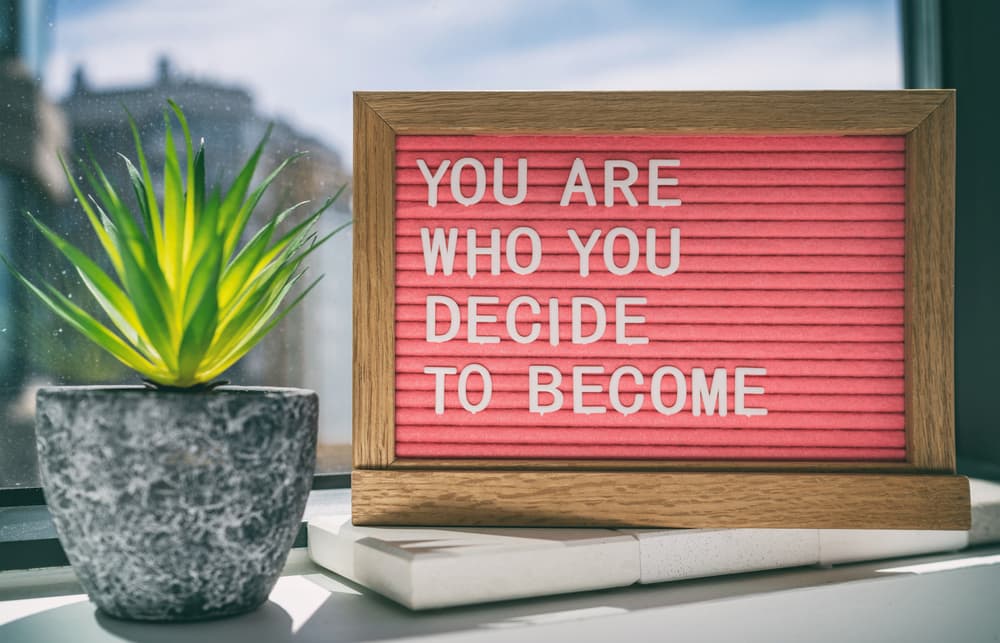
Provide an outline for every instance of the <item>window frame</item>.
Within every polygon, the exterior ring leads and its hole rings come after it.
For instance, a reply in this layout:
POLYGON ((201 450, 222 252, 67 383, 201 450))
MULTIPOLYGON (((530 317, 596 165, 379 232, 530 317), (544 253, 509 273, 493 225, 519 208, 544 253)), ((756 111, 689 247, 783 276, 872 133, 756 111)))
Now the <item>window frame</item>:
MULTIPOLYGON (((19 540, 0 541, 0 574, 9 571, 64 566, 69 564, 62 546, 57 538, 27 538, 19 540)), ((0 488, 0 510, 11 508, 39 508, 43 510, 50 521, 42 487, 0 488)), ((351 476, 349 472, 315 474, 313 478, 312 491, 336 489, 351 489, 351 476)), ((303 520, 292 547, 305 547, 307 543, 306 524, 303 520)))

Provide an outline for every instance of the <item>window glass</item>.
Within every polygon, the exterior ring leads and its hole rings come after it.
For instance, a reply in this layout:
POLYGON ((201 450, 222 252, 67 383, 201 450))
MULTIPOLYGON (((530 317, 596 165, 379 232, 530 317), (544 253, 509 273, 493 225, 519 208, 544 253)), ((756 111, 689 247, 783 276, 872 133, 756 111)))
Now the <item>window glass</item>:
MULTIPOLYGON (((309 151, 271 190, 258 209, 258 221, 278 209, 307 198, 319 202, 346 183, 349 189, 321 224, 327 231, 350 218, 352 90, 868 89, 901 87, 902 77, 897 9, 893 0, 811 2, 718 0, 703 2, 538 0, 494 2, 379 0, 367 2, 220 0, 71 1, 15 0, 0 4, 0 185, 0 251, 29 272, 50 280, 75 300, 94 311, 72 269, 32 230, 22 212, 28 210, 90 250, 96 242, 59 172, 55 155, 60 149, 70 160, 90 153, 124 193, 131 193, 118 151, 133 157, 123 107, 138 119, 144 147, 153 159, 162 159, 162 112, 169 97, 184 106, 196 138, 205 138, 210 179, 227 184, 271 122, 275 127, 259 176, 296 151, 309 151)), ((321 393, 320 472, 348 469, 351 416, 351 235, 339 234, 311 259, 311 275, 327 275, 305 304, 225 377, 234 383, 303 386, 321 393)), ((32 429, 34 390, 52 384, 137 382, 137 377, 85 341, 0 272, 0 487, 37 484, 32 429)))

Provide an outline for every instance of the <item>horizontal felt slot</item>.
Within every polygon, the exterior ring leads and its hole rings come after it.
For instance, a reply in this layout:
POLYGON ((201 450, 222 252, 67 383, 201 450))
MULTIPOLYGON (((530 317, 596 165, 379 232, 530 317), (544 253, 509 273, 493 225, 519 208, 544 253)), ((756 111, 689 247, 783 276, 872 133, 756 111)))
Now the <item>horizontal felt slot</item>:
MULTIPOLYGON (((828 204, 851 203, 904 203, 904 187, 824 187, 806 186, 784 187, 761 186, 739 187, 700 187, 683 185, 667 186, 660 189, 660 197, 678 199, 685 203, 824 203, 828 204)), ((525 202, 559 204, 563 195, 563 187, 535 186, 527 191, 525 202)), ((426 186, 398 185, 395 191, 396 202, 428 202, 428 190, 426 186)), ((438 188, 437 197, 439 203, 456 203, 450 186, 438 188)), ((586 204, 584 194, 579 192, 571 195, 568 204, 586 204)), ((485 190, 480 203, 497 203, 492 190, 485 190)), ((616 192, 614 204, 624 207, 628 207, 624 197, 616 192)), ((603 191, 594 194, 598 204, 594 206, 604 208, 603 191)), ((635 196, 640 203, 646 203, 646 196, 640 192, 635 196)), ((464 195, 471 196, 475 190, 467 188, 464 195)))
MULTIPOLYGON (((904 426, 903 413, 811 412, 774 412, 764 416, 749 417, 730 414, 726 416, 702 416, 695 419, 689 411, 667 416, 654 411, 641 411, 627 416, 615 412, 592 416, 576 414, 570 408, 541 415, 527 412, 514 413, 507 409, 488 408, 477 413, 470 413, 459 407, 447 407, 442 415, 432 409, 417 409, 405 408, 396 410, 396 427, 418 425, 463 426, 579 427, 591 422, 603 427, 623 428, 638 427, 689 428, 696 419, 700 425, 723 429, 751 429, 818 430, 902 430, 904 426)), ((748 400, 749 407, 767 396, 752 396, 748 400)))
POLYGON ((724 272, 702 273, 679 272, 664 277, 638 272, 628 275, 615 275, 601 271, 584 276, 574 273, 555 273, 543 272, 527 275, 477 273, 473 278, 464 272, 455 272, 450 275, 436 274, 431 276, 422 271, 401 271, 396 271, 396 286, 401 287, 434 287, 442 289, 474 286, 488 290, 495 288, 524 288, 611 289, 623 291, 654 288, 690 289, 803 290, 813 289, 832 290, 894 290, 903 288, 903 273, 741 273, 724 272))
MULTIPOLYGON (((647 297, 648 305, 677 307, 694 306, 731 307, 770 307, 776 310, 783 307, 792 307, 901 308, 904 304, 902 291, 835 290, 712 290, 708 291, 650 288, 631 290, 628 295, 647 297)), ((443 294, 464 300, 471 296, 494 295, 507 302, 518 296, 530 294, 540 301, 546 301, 551 298, 564 298, 567 292, 563 289, 532 287, 530 291, 508 288, 491 288, 487 293, 481 288, 454 288, 423 287, 396 289, 396 301, 398 305, 414 304, 424 306, 428 295, 443 294)), ((606 304, 614 305, 615 299, 620 294, 616 291, 596 291, 587 294, 606 304)))
POLYGON ((487 444, 454 444, 397 442, 395 448, 397 457, 430 458, 537 458, 711 460, 755 460, 900 461, 905 459, 905 449, 877 448, 818 448, 796 447, 713 447, 589 445, 509 445, 487 444))
MULTIPOLYGON (((595 360, 654 358, 667 359, 699 357, 708 360, 737 359, 799 359, 822 360, 846 359, 851 360, 903 360, 903 342, 798 342, 776 341, 771 342, 719 341, 653 341, 646 344, 627 346, 619 345, 610 340, 583 345, 560 343, 558 353, 563 356, 595 360)), ((396 356, 412 356, 466 358, 491 357, 529 357, 543 359, 554 352, 549 343, 519 344, 509 341, 492 344, 470 344, 463 341, 451 341, 438 344, 430 344, 422 339, 398 339, 396 343, 396 356)))
MULTIPOLYGON (((813 238, 809 237, 791 238, 741 238, 689 237, 682 232, 681 243, 681 257, 696 255, 806 256, 814 255, 833 256, 904 256, 904 238, 813 238)), ((543 252, 555 254, 573 254, 577 252, 569 237, 566 235, 543 240, 543 252)), ((396 252, 422 253, 420 236, 407 236, 397 235, 395 240, 396 252)), ((477 241, 477 246, 489 245, 489 234, 485 238, 477 241)), ((466 248, 465 241, 456 246, 456 256, 466 248)), ((599 245, 594 251, 601 254, 603 250, 599 245)), ((644 253, 640 265, 645 261, 644 253)), ((506 262, 503 255, 501 261, 506 262)))
MULTIPOLYGON (((648 324, 654 322, 680 324, 808 324, 828 325, 832 324, 855 325, 902 325, 904 320, 902 307, 839 308, 829 307, 721 307, 665 306, 662 300, 648 297, 646 305, 631 305, 626 308, 627 315, 644 315, 648 324)), ((427 306, 422 304, 396 305, 396 322, 424 322, 427 317, 427 306)), ((526 306, 519 306, 515 311, 517 321, 523 322, 548 321, 547 299, 534 291, 530 294, 539 301, 540 313, 536 315, 526 306)), ((524 294, 512 295, 506 292, 498 296, 500 304, 481 304, 477 307, 480 314, 496 315, 501 323, 506 319, 507 307, 513 298, 524 294)), ((615 302, 616 294, 605 294, 597 298, 605 304, 607 323, 617 320, 615 302)), ((468 318, 467 296, 457 295, 454 300, 459 304, 460 318, 466 322, 468 318)), ((593 322, 597 314, 588 306, 583 306, 581 318, 585 322, 593 322)), ((569 305, 564 296, 560 301, 564 306, 569 305)), ((483 292, 476 292, 475 296, 482 296, 483 292)))
MULTIPOLYGON (((904 409, 903 395, 826 395, 806 394, 796 395, 767 393, 748 397, 747 406, 759 406, 767 409, 769 413, 784 412, 817 412, 902 413, 904 409)), ((529 397, 527 391, 517 392, 493 391, 488 408, 499 410, 508 410, 512 413, 528 413, 529 397)), ((582 401, 585 406, 604 406, 609 414, 617 413, 610 404, 607 386, 609 373, 601 375, 588 375, 583 378, 584 385, 600 385, 602 391, 583 394, 582 401)), ((396 408, 400 410, 410 409, 435 408, 435 391, 425 391, 396 391, 396 408)), ((459 401, 454 382, 458 378, 451 378, 450 387, 443 392, 446 407, 459 408, 459 401)), ((655 412, 647 383, 639 410, 655 412)), ((716 416, 702 415, 690 421, 692 426, 713 426, 716 416)), ((668 390, 661 391, 664 404, 670 407, 675 401, 674 384, 672 381, 668 390)), ((572 397, 572 385, 570 379, 564 379, 560 387, 566 398, 572 397)), ((635 392, 622 392, 622 403, 629 406, 635 402, 635 392)), ((691 412, 693 401, 691 392, 687 391, 682 411, 691 412)), ((731 378, 727 408, 731 413, 735 406, 731 378)), ((762 384, 766 392, 766 376, 748 379, 754 384, 762 384)), ((580 419, 580 424, 600 423, 600 417, 580 419)), ((549 394, 541 394, 539 403, 548 405, 552 400, 549 394)), ((572 409, 574 401, 565 398, 562 407, 572 409)), ((477 393, 474 398, 477 402, 481 396, 477 393)), ((547 382, 549 378, 543 376, 542 381, 547 382)))
MULTIPOLYGON (((674 224, 669 221, 670 211, 665 211, 660 222, 654 224, 647 221, 623 220, 608 223, 589 220, 529 221, 478 221, 471 225, 469 220, 434 218, 430 221, 401 220, 396 223, 396 234, 399 242, 413 242, 417 250, 421 249, 422 229, 432 240, 438 228, 447 240, 452 228, 457 229, 456 247, 463 254, 467 246, 468 230, 475 229, 477 247, 488 247, 492 230, 499 230, 501 237, 501 248, 506 249, 508 235, 517 228, 529 227, 541 238, 543 251, 551 252, 548 241, 564 241, 569 245, 566 249, 567 254, 577 254, 567 230, 572 228, 584 245, 594 230, 601 230, 594 252, 602 252, 609 232, 614 228, 626 228, 632 230, 638 238, 641 251, 645 254, 647 229, 654 228, 658 250, 662 253, 669 252, 672 227, 679 228, 682 247, 685 239, 752 238, 840 238, 844 239, 885 238, 896 239, 903 238, 905 231, 903 221, 871 221, 853 222, 831 221, 690 221, 674 224)), ((619 233, 613 244, 616 250, 627 250, 627 238, 619 233)), ((525 251, 530 247, 528 238, 522 235, 517 246, 525 251)))
POLYGON ((461 367, 471 363, 484 365, 492 373, 527 374, 529 366, 536 364, 552 365, 564 373, 569 373, 575 365, 603 363, 609 371, 623 364, 635 365, 642 373, 651 373, 665 364, 673 365, 686 373, 697 367, 706 369, 725 368, 732 373, 736 367, 757 366, 767 368, 768 378, 775 376, 824 378, 828 377, 865 378, 903 378, 904 364, 901 358, 888 360, 856 359, 776 359, 772 357, 750 363, 744 358, 714 358, 709 360, 701 356, 681 357, 671 355, 667 358, 630 355, 598 360, 578 357, 549 356, 531 357, 491 357, 478 354, 456 359, 440 360, 433 356, 423 355, 396 357, 396 370, 398 374, 423 374, 426 366, 433 364, 461 367))
MULTIPOLYGON (((692 272, 772 272, 776 273, 825 272, 883 272, 902 273, 904 268, 903 257, 899 256, 759 256, 737 255, 698 255, 684 256, 682 252, 676 269, 692 272)), ((546 253, 542 251, 539 270, 562 272, 581 272, 581 261, 578 255, 546 253)), ((399 270, 426 270, 427 260, 423 253, 397 253, 395 266, 399 270)), ((603 253, 593 252, 585 263, 591 273, 608 270, 603 253)), ((462 272, 467 271, 469 264, 466 252, 457 253, 451 267, 453 271, 462 272)), ((476 258, 477 272, 489 272, 491 268, 491 257, 481 255, 476 258)), ((619 266, 627 265, 629 258, 625 252, 615 253, 615 264, 619 266)), ((531 261, 531 251, 522 251, 516 260, 523 266, 531 261)), ((664 267, 670 263, 670 253, 665 253, 657 257, 657 266, 664 267)), ((637 264, 636 272, 649 272, 644 259, 637 264)), ((436 266, 431 261, 432 271, 442 272, 442 265, 439 259, 436 266)), ((506 269, 506 257, 501 265, 501 269, 506 269)))
POLYGON ((403 135, 396 138, 396 150, 513 151, 597 151, 606 153, 616 151, 653 151, 657 153, 687 151, 903 151, 905 146, 905 137, 898 135, 665 135, 633 135, 611 134, 604 135, 403 135))
POLYGON ((634 445, 710 446, 827 447, 905 448, 905 431, 887 431, 789 430, 723 429, 689 428, 668 429, 660 428, 607 428, 597 427, 575 428, 512 427, 506 426, 480 427, 452 427, 432 425, 399 427, 396 431, 397 442, 447 443, 452 444, 515 444, 634 445))
MULTIPOLYGON (((903 342, 903 326, 871 325, 830 325, 808 324, 803 325, 755 324, 679 324, 667 323, 646 313, 644 323, 630 323, 623 327, 628 338, 644 337, 651 341, 667 342, 672 341, 759 342, 903 342)), ((441 337, 450 331, 450 320, 444 313, 433 328, 422 322, 396 322, 395 337, 399 340, 425 340, 429 329, 441 337)), ((532 333, 536 323, 539 334, 535 342, 546 343, 551 335, 556 335, 564 343, 570 343, 572 330, 567 311, 557 333, 553 333, 545 320, 518 322, 514 324, 519 335, 526 338, 532 333)), ((478 323, 476 331, 479 337, 499 337, 501 342, 512 341, 506 324, 502 322, 478 323)), ((604 332, 598 336, 597 347, 603 341, 614 342, 616 332, 615 324, 605 322, 604 332)), ((580 333, 587 338, 599 330, 595 323, 583 322, 580 333)), ((463 342, 468 336, 468 324, 461 322, 456 337, 451 342, 463 342)), ((633 314, 642 312, 640 307, 632 307, 633 314)))
MULTIPOLYGON (((683 156, 676 157, 680 162, 680 168, 717 169, 842 169, 846 170, 901 169, 905 167, 905 155, 903 151, 867 151, 855 152, 833 151, 789 152, 761 151, 757 152, 720 152, 684 151, 683 156)), ((649 160, 664 158, 662 153, 646 151, 587 152, 583 151, 504 151, 492 149, 483 151, 462 150, 462 154, 437 149, 418 151, 398 150, 396 156, 396 168, 418 168, 417 161, 422 159, 433 171, 445 160, 453 162, 462 157, 477 158, 488 168, 492 166, 495 158, 502 158, 506 167, 515 168, 518 158, 528 158, 529 167, 569 170, 575 159, 580 158, 587 167, 601 167, 608 158, 627 160, 648 168, 649 160)))
POLYGON ((471 207, 453 203, 440 203, 433 207, 421 202, 399 202, 396 208, 397 220, 416 219, 432 226, 437 219, 474 221, 478 223, 507 220, 518 222, 557 220, 576 220, 598 222, 628 220, 662 222, 667 215, 671 221, 731 220, 736 221, 829 221, 904 220, 905 204, 884 203, 870 204, 804 204, 798 203, 742 204, 738 203, 714 204, 686 203, 679 207, 663 207, 643 205, 621 208, 592 207, 582 204, 566 205, 522 203, 516 206, 509 206, 493 203, 481 203, 471 207))
MULTIPOLYGON (((881 395, 902 395, 904 391, 903 377, 841 377, 821 375, 810 376, 776 376, 772 369, 765 378, 760 378, 768 394, 881 395)), ((529 364, 522 364, 524 370, 504 369, 488 369, 492 376, 492 391, 497 392, 525 392, 529 364)), ((409 372, 399 371, 395 376, 396 393, 406 391, 433 391, 435 386, 435 376, 423 372, 424 365, 409 372)), ((642 392, 648 389, 648 384, 640 385, 631 376, 620 379, 619 390, 624 393, 642 392)), ((468 391, 477 392, 482 390, 481 378, 469 377, 466 387, 468 391)), ((647 383, 658 366, 648 365, 639 369, 643 376, 643 381, 647 383)), ((560 370, 564 382, 571 382, 572 366, 560 370)), ((663 391, 671 391, 674 387, 674 380, 666 377, 663 382, 663 391)), ((710 378, 715 366, 703 367, 710 378)), ((729 367, 728 373, 733 373, 733 367, 729 367)))
MULTIPOLYGON (((844 187, 851 186, 900 186, 904 184, 904 170, 839 170, 747 169, 734 170, 714 169, 710 170, 688 169, 681 167, 659 168, 657 177, 674 179, 682 186, 814 186, 844 187)), ((537 186, 550 186, 565 187, 569 178, 569 165, 561 169, 536 169, 528 158, 525 182, 529 190, 537 186)), ((416 167, 396 169, 396 185, 414 185, 426 188, 429 183, 422 170, 416 167)), ((514 161, 503 165, 502 178, 506 196, 514 197, 519 179, 518 163, 514 161)), ((587 166, 588 179, 593 187, 604 187, 606 177, 603 162, 587 166)), ((629 185, 633 191, 649 186, 648 163, 638 162, 638 177, 629 185)), ((493 187, 495 171, 494 159, 488 158, 482 161, 487 185, 493 187)), ((470 168, 461 170, 460 185, 473 187, 476 183, 476 173, 470 168)), ((626 170, 618 169, 611 175, 617 180, 626 176, 626 170)), ((428 172, 433 176, 440 164, 429 164, 428 172)), ((447 180, 441 184, 451 186, 450 164, 447 169, 447 180)), ((672 190, 669 186, 661 190, 672 190)), ((465 193, 473 192, 470 187, 465 193)))

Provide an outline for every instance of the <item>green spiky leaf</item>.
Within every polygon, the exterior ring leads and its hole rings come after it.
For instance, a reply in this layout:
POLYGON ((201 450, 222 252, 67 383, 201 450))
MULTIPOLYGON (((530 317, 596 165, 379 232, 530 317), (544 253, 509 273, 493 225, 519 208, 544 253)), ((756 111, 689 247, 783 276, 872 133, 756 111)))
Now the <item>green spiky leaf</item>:
POLYGON ((99 263, 30 214, 31 221, 45 237, 71 263, 111 325, 104 324, 46 282, 39 287, 3 259, 15 276, 50 309, 89 339, 141 375, 145 380, 167 388, 203 388, 247 353, 314 288, 318 279, 282 308, 302 276, 304 259, 344 226, 319 239, 314 226, 341 191, 287 232, 278 232, 283 222, 304 202, 272 215, 242 248, 238 245, 263 194, 286 166, 302 155, 289 156, 254 189, 250 185, 270 133, 270 128, 240 170, 228 191, 206 185, 205 147, 195 149, 183 109, 168 100, 163 171, 163 199, 158 202, 136 122, 127 114, 137 158, 135 163, 122 154, 139 212, 132 213, 97 162, 79 163, 93 196, 87 195, 63 161, 63 170, 113 269, 109 274, 99 263), (171 126, 175 119, 183 137, 183 169, 171 126))

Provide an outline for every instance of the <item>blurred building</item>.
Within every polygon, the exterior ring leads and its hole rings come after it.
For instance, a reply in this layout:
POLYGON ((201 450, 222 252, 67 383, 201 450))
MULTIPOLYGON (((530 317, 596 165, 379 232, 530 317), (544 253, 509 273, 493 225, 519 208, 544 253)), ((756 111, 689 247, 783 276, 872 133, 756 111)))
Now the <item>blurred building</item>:
MULTIPOLYGON (((66 125, 61 111, 42 95, 40 77, 48 49, 48 27, 54 3, 32 0, 0 0, 0 157, 0 253, 22 266, 35 259, 25 217, 20 214, 27 210, 39 211, 56 207, 66 200, 67 190, 56 159, 56 152, 66 144, 66 125)), ((31 317, 20 313, 30 306, 26 292, 16 285, 10 272, 0 266, 0 487, 30 483, 36 476, 34 436, 31 420, 30 403, 26 404, 25 388, 29 378, 27 365, 32 347, 27 338, 31 336, 31 317)))
MULTIPOLYGON (((199 140, 204 140, 208 181, 228 187, 272 121, 257 113, 251 95, 243 88, 177 75, 166 58, 159 59, 153 84, 97 90, 89 85, 85 69, 77 68, 71 94, 61 103, 69 124, 73 159, 93 157, 123 194, 132 194, 121 152, 134 159, 134 147, 125 116, 125 109, 136 119, 157 191, 161 190, 164 124, 168 98, 176 102, 184 109, 196 146, 199 140)), ((289 167, 271 186, 256 209, 248 229, 253 232, 274 213, 308 198, 316 207, 350 179, 336 152, 280 120, 273 122, 273 132, 259 164, 255 181, 262 180, 290 155, 304 150, 309 154, 289 167)), ((318 292, 305 300, 302 311, 288 317, 259 348, 237 365, 229 378, 244 383, 316 386, 308 375, 305 356, 314 350, 312 337, 317 337, 307 320, 323 315, 322 307, 332 299, 318 292)), ((328 225, 348 218, 349 198, 342 198, 325 218, 328 225)), ((322 274, 323 250, 311 262, 315 276, 322 274)), ((311 213, 306 205, 288 220, 291 225, 311 213)), ((67 213, 66 217, 85 223, 78 213, 67 213)), ((181 134, 175 124, 175 143, 181 134)))

